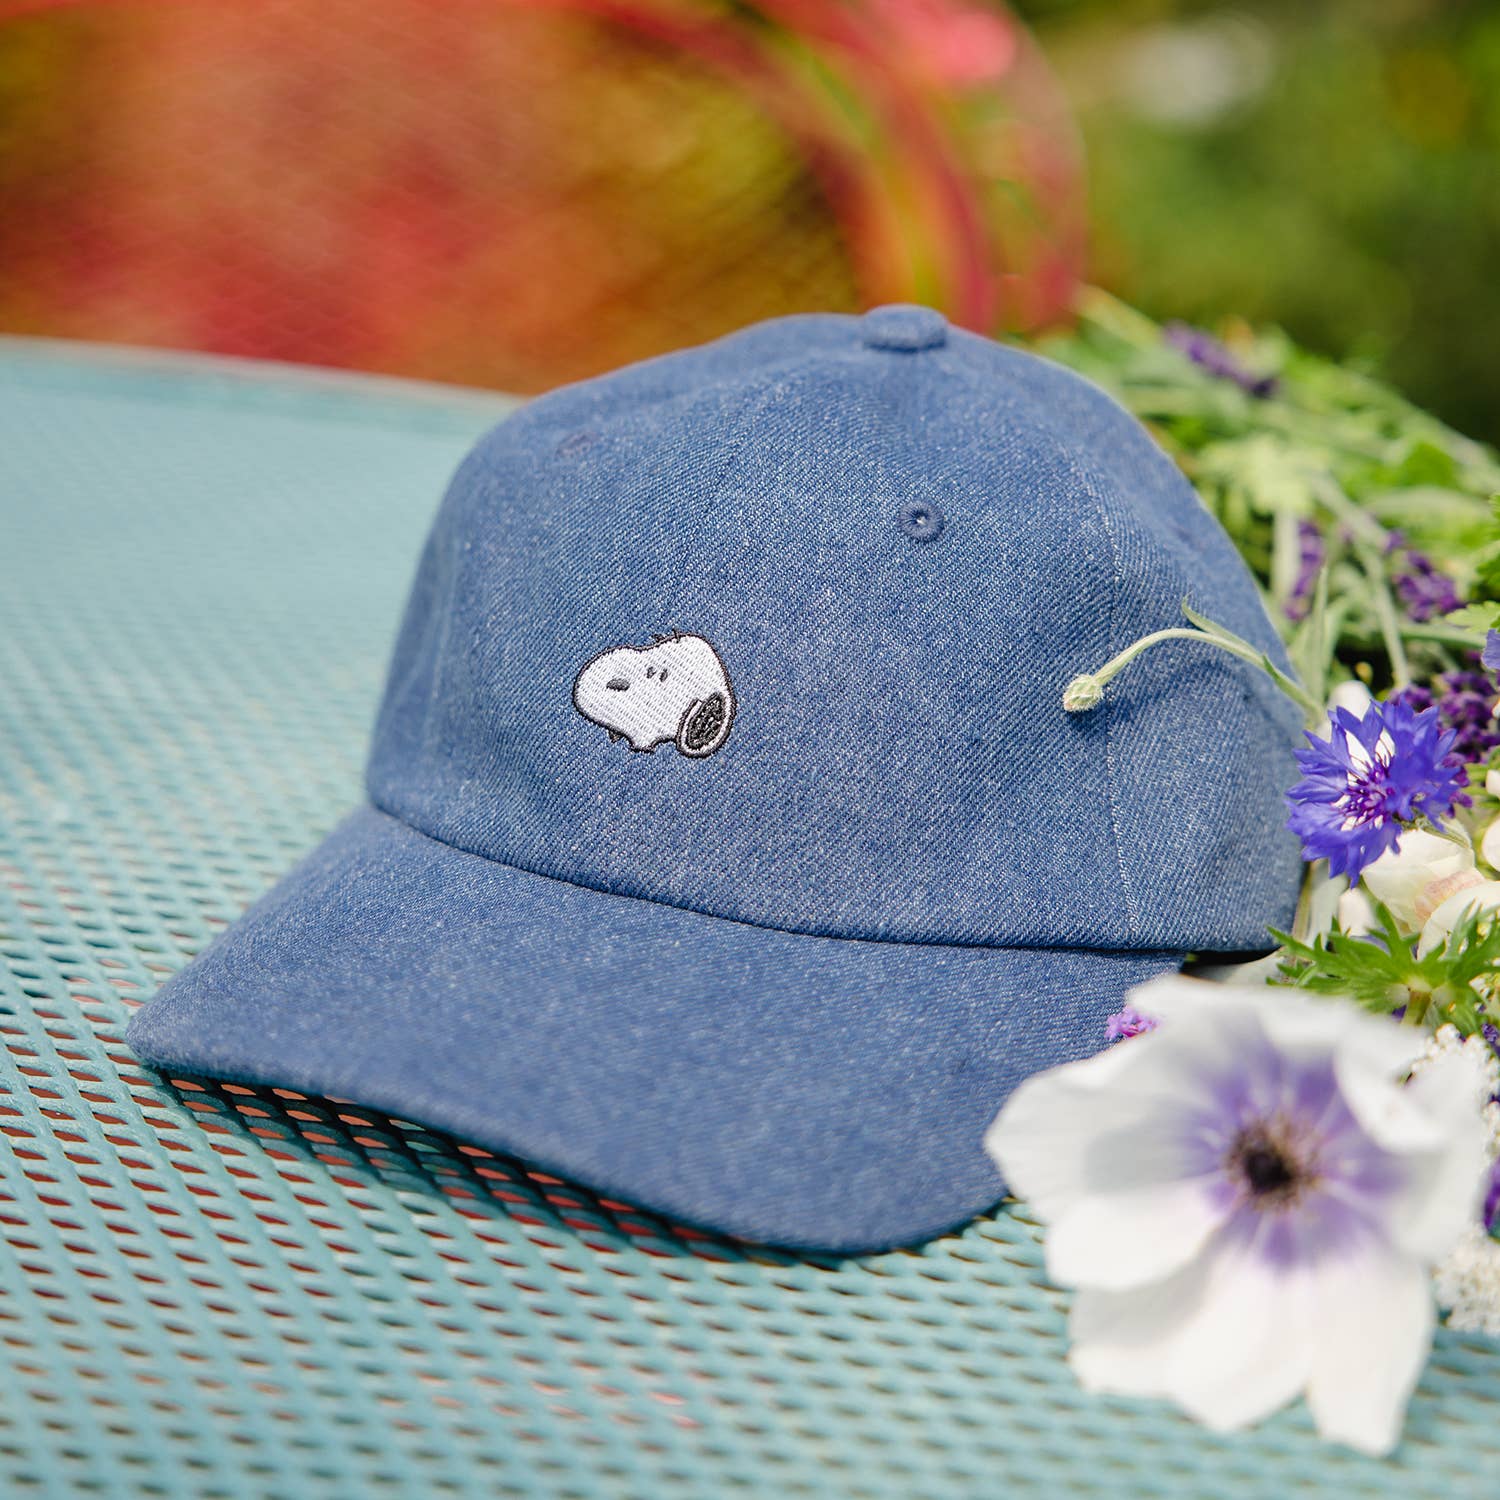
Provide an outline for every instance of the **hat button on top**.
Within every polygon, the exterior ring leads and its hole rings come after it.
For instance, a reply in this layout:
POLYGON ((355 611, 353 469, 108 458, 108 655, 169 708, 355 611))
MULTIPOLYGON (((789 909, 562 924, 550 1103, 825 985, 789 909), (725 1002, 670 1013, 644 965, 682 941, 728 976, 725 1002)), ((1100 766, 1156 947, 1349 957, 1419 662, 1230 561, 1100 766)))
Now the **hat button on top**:
POLYGON ((894 304, 875 308, 864 314, 860 321, 863 343, 869 348, 888 351, 913 352, 942 346, 947 340, 948 324, 942 314, 929 307, 907 304, 894 304))

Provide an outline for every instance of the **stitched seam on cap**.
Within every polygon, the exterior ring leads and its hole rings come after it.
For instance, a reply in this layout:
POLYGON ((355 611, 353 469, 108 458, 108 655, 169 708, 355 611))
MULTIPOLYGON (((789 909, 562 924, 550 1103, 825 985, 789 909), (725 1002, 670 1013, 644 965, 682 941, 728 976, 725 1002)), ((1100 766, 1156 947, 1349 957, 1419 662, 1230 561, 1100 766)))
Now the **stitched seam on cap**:
MULTIPOLYGON (((1139 910, 1124 854, 1122 826, 1115 765, 1113 728, 1115 719, 1113 705, 1107 702, 1101 705, 1106 716, 1104 728, 1106 781, 1114 843, 1131 937, 1139 935, 1140 921, 1139 910)), ((1122 573, 1117 544, 1103 503, 1094 490, 1092 483, 1085 483, 1099 516, 1109 547, 1112 561, 1111 596, 1108 628, 1109 660, 1119 651, 1116 639, 1119 593, 1122 573)))
MULTIPOLYGON (((1039 424, 1054 439, 1060 459, 1077 480, 1094 507, 1109 548, 1111 563, 1111 595, 1107 630, 1108 660, 1112 660, 1119 649, 1116 638, 1120 589, 1123 573, 1118 545, 1110 524, 1095 471, 1074 450, 1056 428, 1047 407, 1029 397, 1025 403, 1039 424)), ((1139 909, 1125 857, 1112 735, 1114 719, 1112 705, 1106 701, 1097 708, 1106 715, 1104 723, 1106 787, 1110 810, 1110 822, 1130 936, 1137 939, 1141 925, 1139 909)), ((976 387, 985 383, 971 374, 976 387)))
MULTIPOLYGON (((725 486, 740 460, 753 425, 775 397, 785 394, 792 381, 823 365, 831 356, 836 357, 838 351, 820 351, 794 361, 749 383, 746 393, 749 397, 747 409, 710 485, 706 487, 707 499, 701 514, 706 519, 720 503, 725 486)), ((681 596, 681 578, 668 612, 669 619, 676 620, 681 596)))
MULTIPOLYGON (((1116 949, 1043 943, 946 942, 873 935, 834 934, 776 925, 712 911, 661 896, 620 892, 492 856, 437 837, 376 800, 372 789, 366 788, 372 807, 420 835, 453 850, 512 870, 607 895, 645 901, 721 921, 731 921, 762 930, 840 941, 887 942, 905 946, 1087 952, 1147 952, 1130 946, 1116 949)), ((794 382, 826 364, 849 360, 851 351, 824 350, 787 363, 747 385, 755 394, 709 490, 708 510, 716 504, 751 431, 751 423, 775 396, 785 392, 794 382)), ((1111 555, 1111 594, 1106 636, 1113 652, 1122 570, 1118 550, 1093 472, 1084 465, 1034 401, 1024 400, 1010 403, 1023 410, 1054 439, 1061 462, 1083 488, 1098 515, 1111 555)), ((1109 718, 1105 719, 1105 766, 1111 828, 1130 942, 1139 939, 1141 923, 1124 856, 1109 718)), ((954 370, 948 360, 949 371, 972 388, 993 393, 994 375, 979 376, 964 361, 954 370)), ((1159 949, 1164 953, 1181 950, 1159 949)))

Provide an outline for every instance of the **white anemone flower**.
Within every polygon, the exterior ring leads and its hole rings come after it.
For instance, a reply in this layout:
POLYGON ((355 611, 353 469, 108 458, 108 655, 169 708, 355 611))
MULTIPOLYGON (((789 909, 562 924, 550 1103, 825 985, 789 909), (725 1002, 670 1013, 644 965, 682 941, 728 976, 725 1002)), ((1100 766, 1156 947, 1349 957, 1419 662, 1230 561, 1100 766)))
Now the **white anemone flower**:
POLYGON ((1418 931, 1437 906, 1464 882, 1479 883, 1473 850, 1422 829, 1403 830, 1397 847, 1384 853, 1361 872, 1361 879, 1370 896, 1385 905, 1405 931, 1418 931))
MULTIPOLYGON (((1493 868, 1500 869, 1500 816, 1489 823, 1480 841, 1480 851, 1483 857, 1493 868)), ((1492 771, 1487 778, 1487 785, 1490 778, 1496 775, 1492 771)))
POLYGON ((1070 1317, 1070 1362, 1085 1388, 1110 1393, 1166 1397, 1217 1430, 1244 1427, 1304 1393, 1320 1433, 1368 1453, 1385 1453, 1396 1445, 1406 1404, 1427 1358, 1435 1314, 1430 1272, 1475 1220, 1486 1171, 1484 1132, 1462 1058, 1430 1059, 1411 1083, 1402 1083, 1427 1041, 1427 1033, 1369 1014, 1348 1001, 1316 999, 1288 989, 1208 984, 1172 975, 1133 992, 1130 1002, 1160 1026, 1091 1058, 1044 1072, 1021 1084, 989 1130, 985 1144, 1010 1186, 1045 1221, 1047 1272, 1057 1284, 1079 1288, 1070 1317))
POLYGON ((1500 881, 1482 881, 1457 890, 1442 901, 1425 920, 1418 943, 1418 958, 1423 957, 1448 940, 1460 920, 1471 912, 1479 913, 1481 922, 1490 921, 1481 914, 1500 908, 1500 881))

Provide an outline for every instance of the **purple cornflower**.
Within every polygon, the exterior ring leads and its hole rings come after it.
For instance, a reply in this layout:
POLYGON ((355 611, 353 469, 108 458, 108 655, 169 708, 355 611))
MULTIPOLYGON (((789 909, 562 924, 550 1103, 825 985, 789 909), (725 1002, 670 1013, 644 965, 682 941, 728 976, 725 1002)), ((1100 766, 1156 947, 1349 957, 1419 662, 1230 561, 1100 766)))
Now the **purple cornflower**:
POLYGON ((1485 669, 1491 672, 1500 673, 1500 630, 1491 628, 1487 633, 1485 644, 1481 653, 1481 662, 1485 669))
POLYGON ((1453 579, 1439 570, 1425 554, 1412 549, 1406 549, 1405 568, 1392 574, 1392 586, 1410 618, 1416 622, 1425 622, 1437 616, 1445 615, 1461 607, 1462 602, 1453 579))
POLYGON ((1442 727, 1454 731, 1454 751, 1464 762, 1479 763, 1487 761, 1492 750, 1500 746, 1500 722, 1493 716, 1497 694, 1495 684, 1483 671, 1461 670, 1441 674, 1429 685, 1411 685, 1393 692, 1388 701, 1403 703, 1417 713, 1436 708, 1442 727))
POLYGON ((1292 589, 1285 605, 1285 612, 1290 620, 1300 620, 1306 616, 1314 585, 1326 558, 1326 549, 1321 531, 1313 522, 1303 519, 1298 524, 1300 551, 1298 572, 1292 589))
POLYGON ((1209 374, 1234 383, 1252 397, 1263 400, 1274 394, 1278 384, 1274 376, 1258 376, 1246 369, 1219 339, 1184 322, 1175 321, 1166 325, 1163 331, 1164 340, 1209 374))
POLYGON ((1308 746, 1295 752, 1304 777, 1286 794, 1291 810, 1287 825, 1302 841, 1304 859, 1327 858, 1332 875, 1347 875, 1354 884, 1365 867, 1397 845, 1404 825, 1422 816, 1436 824, 1453 814, 1468 775, 1452 752, 1456 732, 1441 728, 1436 707, 1417 713, 1405 702, 1372 703, 1361 719, 1342 707, 1331 712, 1329 738, 1307 733, 1308 746))
POLYGON ((1106 1037, 1111 1042, 1132 1038, 1155 1029, 1158 1023, 1154 1018, 1140 1013, 1127 1002, 1121 1010, 1109 1016, 1106 1021, 1106 1037))

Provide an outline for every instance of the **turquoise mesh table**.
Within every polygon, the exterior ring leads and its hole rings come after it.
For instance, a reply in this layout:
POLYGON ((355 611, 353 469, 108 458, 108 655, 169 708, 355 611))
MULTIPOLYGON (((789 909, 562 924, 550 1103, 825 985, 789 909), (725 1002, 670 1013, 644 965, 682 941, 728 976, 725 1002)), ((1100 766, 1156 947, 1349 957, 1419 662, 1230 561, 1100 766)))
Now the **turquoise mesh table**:
POLYGON ((1037 1230, 1022 1210, 1003 1211, 922 1250, 839 1263, 753 1249, 692 1233, 451 1139, 336 1101, 153 1075, 120 1042, 127 1013, 331 825, 357 796, 362 748, 410 567, 445 478, 468 443, 505 409, 497 398, 399 383, 0 341, 0 1023, 7 1049, 0 1117, 0 1494, 244 1497, 494 1496, 783 1497, 1494 1495, 1500 1490, 1500 1345, 1444 1333, 1413 1405, 1403 1448, 1385 1465, 1317 1444, 1300 1407, 1240 1439, 1216 1438, 1154 1404, 1094 1400, 1076 1390, 1063 1361, 1064 1300, 1042 1280, 1037 1230))

